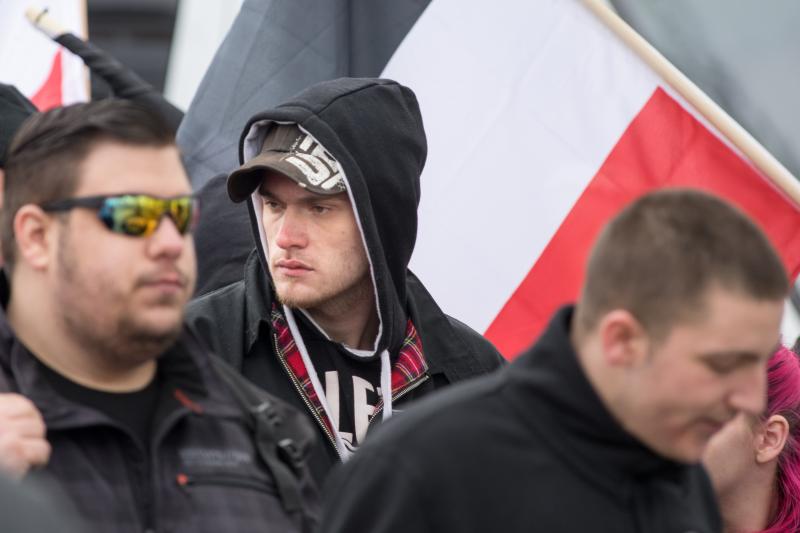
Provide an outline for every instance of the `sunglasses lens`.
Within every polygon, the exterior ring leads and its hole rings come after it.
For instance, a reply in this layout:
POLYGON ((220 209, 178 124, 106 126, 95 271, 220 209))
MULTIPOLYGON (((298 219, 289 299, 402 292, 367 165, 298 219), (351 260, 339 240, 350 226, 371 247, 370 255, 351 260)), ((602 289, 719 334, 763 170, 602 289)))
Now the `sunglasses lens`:
POLYGON ((197 209, 195 199, 187 196, 170 200, 169 213, 170 217, 173 221, 181 234, 183 234, 193 229, 196 222, 197 209))
POLYGON ((115 232, 133 236, 148 236, 156 230, 162 218, 166 214, 174 223, 180 233, 184 234, 193 228, 196 217, 196 201, 190 196, 169 199, 165 199, 142 195, 125 195, 107 199, 98 214, 107 227, 115 232))

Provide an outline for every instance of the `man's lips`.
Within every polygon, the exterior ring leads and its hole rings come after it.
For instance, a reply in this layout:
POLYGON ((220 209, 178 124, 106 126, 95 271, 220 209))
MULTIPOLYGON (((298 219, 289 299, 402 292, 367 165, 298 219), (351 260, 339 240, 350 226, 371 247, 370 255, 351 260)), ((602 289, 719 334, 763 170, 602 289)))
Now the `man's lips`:
POLYGON ((170 272, 166 273, 150 275, 143 278, 140 283, 141 286, 155 288, 167 291, 175 291, 184 290, 188 284, 188 277, 180 272, 170 272))
POLYGON ((291 277, 296 277, 301 276, 313 271, 312 267, 302 261, 294 259, 282 259, 275 262, 275 267, 277 271, 284 275, 291 277))

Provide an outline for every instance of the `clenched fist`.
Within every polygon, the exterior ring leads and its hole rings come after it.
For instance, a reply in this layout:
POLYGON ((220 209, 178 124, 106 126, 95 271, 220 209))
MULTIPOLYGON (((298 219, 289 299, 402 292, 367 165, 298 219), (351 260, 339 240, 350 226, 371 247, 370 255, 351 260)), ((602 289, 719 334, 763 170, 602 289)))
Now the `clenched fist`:
POLYGON ((18 479, 22 477, 32 467, 46 464, 51 452, 51 448, 45 437, 46 428, 41 414, 31 401, 21 395, 12 393, 1 393, 0 398, 0 470, 18 479))

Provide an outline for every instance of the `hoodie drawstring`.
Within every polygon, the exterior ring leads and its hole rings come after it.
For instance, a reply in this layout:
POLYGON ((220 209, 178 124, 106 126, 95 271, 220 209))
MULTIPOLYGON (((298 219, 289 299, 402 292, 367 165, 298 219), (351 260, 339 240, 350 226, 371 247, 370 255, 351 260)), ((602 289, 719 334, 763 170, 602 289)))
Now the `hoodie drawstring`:
POLYGON ((388 350, 384 350, 381 354, 381 396, 384 402, 382 419, 385 423, 393 414, 392 405, 392 394, 391 371, 391 362, 388 350))
MULTIPOLYGON (((324 389, 321 385, 316 371, 308 353, 291 309, 284 305, 283 308, 287 323, 291 333, 308 373, 309 378, 320 402, 329 419, 332 412, 328 404, 324 389)), ((343 462, 347 461, 352 453, 345 445, 338 428, 331 424, 338 454, 343 462)))

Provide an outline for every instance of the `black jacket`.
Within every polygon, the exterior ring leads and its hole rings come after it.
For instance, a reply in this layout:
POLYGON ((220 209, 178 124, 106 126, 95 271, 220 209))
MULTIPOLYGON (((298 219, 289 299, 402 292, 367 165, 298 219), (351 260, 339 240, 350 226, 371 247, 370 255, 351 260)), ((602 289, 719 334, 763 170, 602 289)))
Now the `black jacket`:
POLYGON ((413 532, 501 532, 684 533, 712 533, 722 529, 709 479, 700 465, 684 465, 659 457, 623 430, 605 408, 582 372, 568 337, 571 309, 560 310, 538 343, 503 371, 450 390, 421 405, 411 414, 383 426, 342 469, 333 474, 326 489, 321 532, 330 533, 365 531, 372 533, 413 532))
MULTIPOLYGON (((243 162, 259 150, 259 129, 272 122, 295 123, 311 134, 341 164, 363 234, 379 304, 378 309, 382 333, 377 343, 376 353, 386 350, 393 355, 402 347, 409 317, 420 335, 431 378, 404 396, 403 401, 424 395, 440 386, 489 372, 500 366, 503 360, 491 344, 466 326, 444 314, 408 268, 416 237, 421 172, 426 158, 426 140, 416 99, 410 90, 390 80, 344 78, 311 87, 287 103, 253 117, 243 131, 239 159, 243 162)), ((278 355, 269 315, 274 297, 265 258, 263 232, 257 221, 254 201, 247 201, 257 248, 245 266, 245 279, 201 297, 190 304, 188 313, 191 326, 247 377, 273 394, 293 402, 315 418, 327 447, 318 451, 311 461, 312 471, 317 479, 322 479, 338 456, 318 417, 313 413, 278 355)))
POLYGON ((129 533, 146 531, 193 532, 289 532, 301 530, 284 512, 271 474, 254 448, 254 433, 248 427, 244 412, 210 363, 210 355, 187 330, 178 343, 159 359, 158 372, 162 385, 150 442, 141 442, 129 430, 96 409, 71 402, 58 394, 45 376, 42 364, 16 339, 4 315, 0 311, 0 392, 19 392, 30 399, 42 413, 52 451, 49 463, 38 475, 49 479, 69 500, 91 531, 129 533))

